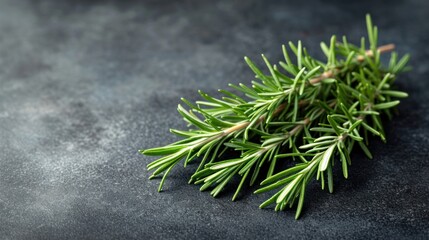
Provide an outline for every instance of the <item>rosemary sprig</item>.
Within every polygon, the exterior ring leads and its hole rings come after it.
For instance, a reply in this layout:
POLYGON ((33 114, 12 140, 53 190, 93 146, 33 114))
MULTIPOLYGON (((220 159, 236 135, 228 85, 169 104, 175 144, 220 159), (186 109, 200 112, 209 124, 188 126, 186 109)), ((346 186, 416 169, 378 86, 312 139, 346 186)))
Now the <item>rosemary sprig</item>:
POLYGON ((223 97, 219 99, 200 91, 203 100, 192 103, 182 98, 189 111, 179 104, 178 110, 190 127, 187 131, 171 129, 172 133, 184 137, 184 139, 163 147, 141 150, 143 154, 162 157, 148 164, 148 170, 154 170, 151 178, 162 174, 162 179, 158 190, 161 191, 166 177, 174 166, 184 158, 184 166, 196 159, 200 160, 199 166, 190 179, 190 183, 201 184, 201 191, 211 189, 212 196, 217 196, 234 177, 242 178, 233 197, 235 201, 246 181, 251 185, 257 182, 262 186, 254 193, 262 193, 278 189, 273 195, 259 207, 263 208, 275 203, 275 210, 284 210, 288 204, 291 208, 297 202, 296 218, 300 217, 307 185, 315 178, 321 182, 322 190, 327 183, 328 192, 333 192, 333 167, 337 158, 340 162, 344 178, 348 178, 348 169, 351 163, 350 153, 357 144, 368 157, 373 158, 368 148, 368 135, 372 134, 386 140, 380 116, 384 114, 390 118, 394 107, 399 104, 398 98, 407 97, 407 93, 391 89, 397 74, 408 69, 407 64, 410 55, 405 55, 399 61, 396 53, 392 51, 388 67, 384 67, 379 56, 394 49, 394 44, 377 46, 378 31, 367 14, 366 20, 368 32, 369 49, 366 49, 366 39, 362 38, 360 46, 350 44, 344 36, 340 42, 333 35, 329 44, 321 43, 321 48, 327 59, 326 63, 311 57, 299 41, 296 45, 291 42, 282 48, 285 61, 273 66, 263 54, 262 57, 268 69, 269 74, 265 74, 249 59, 245 57, 246 62, 256 75, 251 87, 242 84, 229 86, 242 94, 238 95, 226 90, 219 90, 223 97), (240 157, 221 161, 221 156, 226 150, 240 152, 240 157), (299 161, 295 165, 275 173, 280 161, 293 162, 299 161), (290 52, 295 56, 293 62, 290 52), (261 174, 266 175, 262 180, 261 174))

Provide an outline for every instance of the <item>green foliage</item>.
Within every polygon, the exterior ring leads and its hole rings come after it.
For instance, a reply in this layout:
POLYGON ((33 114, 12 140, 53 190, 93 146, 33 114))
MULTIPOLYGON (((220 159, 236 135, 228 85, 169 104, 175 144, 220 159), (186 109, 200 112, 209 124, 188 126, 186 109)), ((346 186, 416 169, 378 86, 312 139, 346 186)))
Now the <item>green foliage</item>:
POLYGON ((178 111, 191 128, 186 131, 172 129, 171 132, 185 138, 166 146, 141 151, 143 154, 162 157, 150 163, 147 168, 154 171, 152 177, 163 175, 158 191, 161 191, 165 178, 173 167, 183 160, 185 165, 194 160, 200 161, 199 167, 190 178, 190 183, 201 184, 201 191, 210 189, 213 196, 217 196, 233 178, 240 178, 233 200, 237 198, 243 185, 259 183, 261 186, 255 193, 278 191, 260 205, 261 209, 274 204, 276 210, 283 210, 288 206, 297 206, 296 219, 301 215, 307 185, 315 178, 320 181, 323 190, 327 181, 328 192, 333 192, 333 172, 334 162, 339 161, 344 177, 349 178, 348 170, 351 163, 350 153, 355 146, 359 146, 368 157, 372 159, 372 155, 367 147, 368 135, 372 134, 385 141, 384 130, 380 116, 384 114, 391 117, 393 108, 400 103, 396 98, 408 97, 406 93, 391 89, 397 74, 407 69, 408 54, 398 60, 394 51, 387 67, 383 67, 380 58, 381 53, 393 50, 393 44, 377 47, 378 29, 372 25, 371 18, 367 15, 367 25, 370 50, 366 50, 364 37, 359 46, 348 43, 345 36, 339 43, 333 35, 329 44, 322 43, 321 47, 327 59, 326 63, 312 58, 299 41, 297 45, 289 42, 289 48, 282 46, 285 61, 273 66, 263 54, 262 57, 268 69, 269 75, 261 71, 249 58, 245 57, 246 62, 254 73, 256 78, 251 87, 242 84, 229 86, 241 93, 240 96, 226 90, 220 90, 223 98, 216 98, 200 91, 202 99, 194 104, 182 98, 189 111, 179 104, 178 111), (221 156, 226 150, 240 153, 238 158, 222 160, 221 156), (292 166, 279 171, 277 170, 285 165, 292 166))

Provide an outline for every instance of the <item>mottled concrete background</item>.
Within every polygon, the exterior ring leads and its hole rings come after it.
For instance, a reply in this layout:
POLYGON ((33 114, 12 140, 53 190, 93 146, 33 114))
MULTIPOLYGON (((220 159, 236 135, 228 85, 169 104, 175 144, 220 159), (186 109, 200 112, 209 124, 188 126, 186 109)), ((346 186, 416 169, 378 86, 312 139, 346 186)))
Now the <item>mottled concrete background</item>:
POLYGON ((428 1, 294 1, 283 2, 279 1, 138 1, 29 1, 0 0, 0 239, 179 239, 240 238, 247 239, 326 238, 361 238, 427 239, 429 234, 429 155, 429 46, 428 1), (255 60, 263 52, 274 62, 280 60, 282 43, 301 39, 311 52, 320 57, 319 41, 328 40, 331 34, 347 34, 353 42, 365 33, 364 15, 368 11, 376 23, 381 28, 381 43, 397 43, 399 53, 411 52, 413 72, 401 75, 397 86, 411 94, 399 107, 400 115, 387 125, 387 145, 375 139, 369 148, 374 152, 375 160, 368 160, 359 152, 354 153, 349 181, 337 176, 335 194, 329 194, 314 183, 309 189, 302 220, 293 221, 294 211, 277 213, 270 210, 259 210, 258 205, 269 195, 255 196, 244 195, 236 204, 231 202, 231 188, 216 200, 196 186, 185 184, 194 167, 174 169, 166 184, 164 193, 156 193, 158 181, 149 181, 145 165, 154 159, 139 155, 136 150, 168 143, 177 139, 168 132, 169 127, 184 127, 175 110, 181 96, 197 99, 197 88, 212 93, 229 82, 249 82, 253 77, 241 58, 246 54, 255 60))

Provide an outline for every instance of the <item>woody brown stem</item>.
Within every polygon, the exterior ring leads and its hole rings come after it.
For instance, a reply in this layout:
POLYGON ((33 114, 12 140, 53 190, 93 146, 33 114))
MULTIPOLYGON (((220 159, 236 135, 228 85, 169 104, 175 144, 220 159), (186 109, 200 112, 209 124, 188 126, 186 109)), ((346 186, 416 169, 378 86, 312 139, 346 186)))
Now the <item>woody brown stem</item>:
MULTIPOLYGON (((393 44, 386 44, 388 45, 384 45, 377 48, 377 52, 378 51, 381 53, 389 52, 393 50, 395 47, 395 45, 393 44)), ((373 57, 374 55, 373 51, 371 50, 367 50, 365 53, 365 55, 369 57, 373 57)), ((360 62, 364 61, 365 57, 361 55, 357 57, 357 60, 360 62)))
MULTIPOLYGON (((232 127, 228 128, 223 131, 222 135, 225 136, 233 132, 244 129, 245 128, 250 124, 250 121, 246 121, 248 122, 243 122, 232 127)), ((286 103, 282 103, 284 104, 280 104, 274 112, 273 114, 276 115, 280 113, 286 107, 286 103)), ((257 123, 261 123, 262 122, 266 119, 266 115, 262 115, 258 120, 257 123)), ((301 107, 307 104, 307 101, 300 100, 298 104, 301 107)))
MULTIPOLYGON (((313 78, 309 80, 310 84, 314 85, 325 79, 334 77, 334 75, 335 75, 333 70, 328 70, 320 75, 320 76, 313 78)), ((393 50, 394 50, 395 46, 394 44, 389 44, 378 47, 377 50, 381 53, 389 52, 393 50)), ((365 57, 364 55, 360 55, 356 57, 356 60, 360 62, 364 61, 366 55, 368 57, 373 57, 374 55, 373 51, 371 50, 367 50, 365 53, 365 57)))

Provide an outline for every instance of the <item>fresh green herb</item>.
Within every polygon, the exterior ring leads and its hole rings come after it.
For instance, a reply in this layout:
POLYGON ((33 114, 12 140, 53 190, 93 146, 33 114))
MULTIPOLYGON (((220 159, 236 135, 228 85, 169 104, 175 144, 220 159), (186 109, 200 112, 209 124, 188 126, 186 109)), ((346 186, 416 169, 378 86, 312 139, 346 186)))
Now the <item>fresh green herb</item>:
POLYGON ((223 98, 216 98, 200 91, 203 100, 192 103, 182 98, 189 111, 179 104, 178 111, 191 128, 185 131, 172 129, 172 133, 182 136, 183 140, 161 147, 139 151, 143 154, 162 157, 148 164, 148 170, 154 170, 152 177, 162 175, 159 191, 171 169, 184 159, 184 166, 194 160, 200 162, 198 168, 190 178, 190 183, 201 184, 201 191, 210 189, 213 196, 218 196, 225 187, 234 178, 240 179, 232 199, 236 200, 244 184, 258 184, 262 185, 255 193, 278 191, 260 205, 261 209, 274 204, 276 210, 283 210, 288 206, 297 206, 296 219, 301 215, 307 185, 315 178, 321 182, 321 188, 325 188, 326 181, 329 192, 333 192, 333 169, 335 161, 339 161, 344 177, 348 179, 351 160, 350 154, 354 146, 359 146, 368 157, 373 158, 367 146, 369 133, 386 141, 381 118, 383 114, 391 117, 393 108, 399 104, 398 98, 407 97, 407 93, 391 89, 398 73, 407 70, 408 54, 398 60, 397 54, 393 51, 388 67, 383 67, 380 58, 380 54, 392 51, 395 45, 377 46, 378 31, 368 14, 366 18, 369 43, 369 51, 365 47, 366 43, 363 37, 360 46, 349 44, 345 36, 340 43, 334 35, 328 44, 322 43, 321 47, 327 59, 326 63, 312 58, 299 41, 297 45, 289 41, 289 48, 282 46, 285 61, 273 66, 264 55, 262 57, 268 69, 269 74, 263 73, 249 58, 245 57, 246 62, 254 73, 256 78, 251 87, 242 84, 230 85, 239 95, 227 90, 218 90, 223 94, 223 98), (240 157, 226 160, 220 156, 227 151, 237 151, 240 157), (278 171, 282 166, 290 166, 283 170, 278 171))

